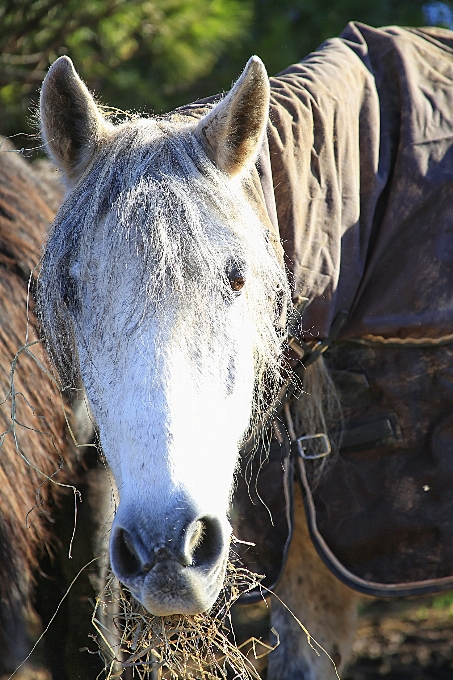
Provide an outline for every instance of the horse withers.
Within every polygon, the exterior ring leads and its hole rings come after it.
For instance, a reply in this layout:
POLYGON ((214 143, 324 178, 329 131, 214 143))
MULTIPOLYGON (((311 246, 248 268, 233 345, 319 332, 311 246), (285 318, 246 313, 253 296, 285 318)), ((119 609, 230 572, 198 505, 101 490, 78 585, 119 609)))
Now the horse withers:
MULTIPOLYGON (((286 324, 290 319, 307 373, 297 369, 308 393, 286 407, 286 427, 295 443, 301 439, 327 434, 341 438, 341 423, 329 423, 329 376, 321 355, 332 342, 428 346, 451 335, 447 293, 433 297, 433 291, 446 290, 445 247, 438 265, 432 266, 439 245, 431 231, 424 236, 434 212, 441 243, 448 244, 453 69, 450 33, 349 25, 340 38, 325 43, 319 50, 269 82, 263 64, 254 56, 225 98, 203 101, 162 117, 132 118, 114 126, 105 116, 65 56, 50 67, 41 94, 42 133, 50 156, 62 171, 69 193, 54 223, 43 257, 38 289, 40 319, 47 349, 66 386, 83 383, 120 497, 110 539, 110 559, 115 574, 152 615, 194 614, 211 608, 222 586, 232 533, 228 519, 239 449, 256 430, 280 386, 286 324), (302 319, 295 325, 291 299, 296 300, 302 319), (347 321, 333 334, 339 311, 347 321)), ((355 594, 333 575, 365 592, 373 580, 372 558, 360 577, 327 561, 332 550, 321 536, 316 552, 310 539, 299 492, 296 493, 293 538, 277 592, 328 653, 319 656, 306 643, 299 623, 280 602, 272 603, 272 626, 279 632, 280 646, 269 657, 269 678, 334 678, 348 656, 355 626, 355 594)), ((404 452, 406 414, 399 412, 402 400, 391 402, 392 413, 387 415, 386 381, 370 394, 385 409, 368 417, 371 396, 356 399, 361 419, 344 429, 344 440, 353 444, 332 457, 323 474, 318 466, 314 474, 299 461, 311 459, 300 440, 298 462, 305 488, 312 538, 317 536, 316 513, 335 516, 325 492, 320 501, 311 478, 321 488, 338 461, 345 470, 359 450, 372 450, 375 466, 392 459, 391 470, 404 452)), ((404 481, 404 513, 429 498, 430 485, 404 481)), ((345 515, 338 515, 340 551, 342 521, 360 513, 366 486, 357 483, 345 515)), ((361 546, 354 546, 356 560, 380 554, 365 545, 367 521, 359 522, 361 546)), ((344 381, 355 367, 350 363, 336 371, 344 381)), ((394 508, 403 507, 394 484, 394 508)), ((391 576, 378 592, 392 589, 391 576)), ((359 377, 354 384, 370 385, 359 377)))

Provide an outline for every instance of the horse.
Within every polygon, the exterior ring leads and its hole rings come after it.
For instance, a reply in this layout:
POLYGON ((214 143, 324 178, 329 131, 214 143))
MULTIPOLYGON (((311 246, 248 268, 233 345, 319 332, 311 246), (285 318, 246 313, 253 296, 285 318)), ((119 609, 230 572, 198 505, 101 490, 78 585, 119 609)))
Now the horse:
MULTIPOLYGON (((25 355, 18 370, 17 419, 25 424, 27 428, 17 425, 17 437, 20 448, 15 446, 10 417, 11 403, 2 401, 1 424, 2 433, 0 464, 1 475, 0 568, 1 607, 0 612, 0 674, 11 673, 27 654, 27 643, 25 619, 30 610, 30 602, 42 543, 49 545, 50 536, 49 505, 56 501, 58 486, 43 483, 44 478, 53 476, 60 466, 58 455, 49 456, 48 443, 51 435, 57 449, 64 451, 64 419, 62 411, 55 413, 53 390, 41 388, 37 367, 25 355), (24 394, 37 409, 32 415, 23 401, 24 394), (40 434, 40 430, 47 430, 47 437, 40 434)), ((27 326, 26 303, 30 274, 39 259, 39 246, 55 213, 50 206, 55 199, 51 186, 34 173, 6 140, 2 140, 0 151, 0 234, 1 335, 2 399, 10 392, 10 367, 16 353, 25 343, 27 326)), ((62 472, 57 475, 59 481, 66 482, 66 474, 62 472)), ((34 328, 30 318, 30 334, 34 328)))
MULTIPOLYGON (((238 455, 285 404, 276 421, 276 441, 283 451, 286 428, 291 453, 279 459, 280 470, 292 459, 304 483, 304 503, 299 485, 294 492, 292 538, 271 610, 271 626, 279 634, 279 644, 269 657, 268 679, 335 679, 349 656, 355 626, 357 590, 392 594, 392 581, 379 584, 342 567, 328 568, 330 549, 313 524, 315 491, 340 463, 351 466, 357 450, 370 450, 377 459, 379 447, 404 446, 393 416, 343 429, 352 459, 341 459, 341 422, 333 423, 335 396, 327 350, 348 342, 357 358, 363 348, 447 346, 452 337, 446 269, 433 264, 433 238, 417 239, 434 219, 447 245, 451 188, 452 36, 445 31, 369 27, 351 23, 341 35, 270 81, 259 57, 252 57, 226 96, 200 101, 164 116, 134 117, 115 123, 105 116, 65 55, 52 65, 43 83, 40 103, 42 136, 50 158, 61 171, 68 193, 47 239, 37 286, 37 307, 47 353, 65 386, 85 389, 103 450, 121 497, 110 535, 110 562, 114 574, 152 615, 196 614, 210 609, 222 588, 231 543, 230 504, 238 476, 238 455), (304 385, 289 403, 281 388, 292 368, 304 385), (305 642, 300 620, 326 652, 319 655, 305 642), (315 439, 326 450, 308 454, 315 439), (410 271, 412 261, 426 264, 410 271)), ((395 491, 401 513, 430 498, 431 479, 419 489, 415 481, 404 496, 395 491)), ((368 405, 357 378, 352 392, 362 411, 368 405)), ((446 587, 452 580, 437 572, 428 587, 446 587)), ((323 494, 325 513, 329 516, 329 499, 323 494)))
MULTIPOLYGON (((96 675, 102 668, 100 661, 86 654, 81 656, 78 649, 86 645, 92 611, 88 598, 96 596, 98 590, 89 583, 98 573, 92 566, 84 571, 63 602, 65 590, 81 568, 102 552, 83 539, 83 532, 95 533, 99 528, 88 508, 100 491, 90 492, 90 485, 99 487, 101 482, 95 462, 73 446, 67 425, 72 418, 68 402, 63 402, 50 372, 38 338, 39 333, 33 307, 34 272, 41 256, 41 246, 65 192, 55 172, 46 161, 37 161, 32 165, 15 149, 8 139, 0 139, 0 355, 1 359, 0 460, 0 676, 8 676, 23 665, 40 630, 47 625, 59 605, 61 612, 55 627, 48 630, 42 643, 46 665, 54 679, 77 677, 80 670, 87 677, 96 675), (74 537, 74 498, 78 507, 74 537), (87 504, 79 504, 79 491, 87 504)), ((81 432, 74 429, 80 441, 84 441, 81 432)))

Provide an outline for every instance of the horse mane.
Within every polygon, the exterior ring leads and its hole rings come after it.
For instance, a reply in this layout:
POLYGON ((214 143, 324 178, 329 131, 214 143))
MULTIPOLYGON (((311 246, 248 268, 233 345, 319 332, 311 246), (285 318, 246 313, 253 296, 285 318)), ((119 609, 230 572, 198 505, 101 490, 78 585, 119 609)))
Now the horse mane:
MULTIPOLYGON (((45 479, 51 476, 58 482, 66 482, 68 467, 59 470, 62 461, 57 451, 62 452, 67 448, 64 433, 66 429, 59 396, 31 359, 21 354, 15 377, 17 420, 17 448, 11 428, 11 398, 4 399, 0 412, 0 432, 6 433, 0 440, 0 645, 4 666, 14 668, 23 653, 22 618, 30 608, 30 598, 39 557, 45 547, 49 548, 52 542, 49 519, 61 489, 45 479)), ((40 247, 55 212, 50 205, 57 203, 59 190, 55 180, 48 181, 32 168, 6 140, 0 140, 0 388, 3 400, 10 390, 10 367, 16 352, 24 345, 27 328, 27 302, 29 277, 40 258, 40 247)), ((29 340, 36 339, 34 316, 30 309, 29 340)), ((44 360, 39 345, 32 349, 40 360, 44 360)))
MULTIPOLYGON (((93 225, 101 224, 105 234, 106 284, 107 296, 115 294, 114 282, 120 266, 116 254, 132 248, 136 255, 138 273, 134 278, 132 299, 140 301, 140 305, 130 310, 130 324, 138 328, 148 314, 157 316, 163 336, 174 321, 168 319, 169 300, 182 313, 175 315, 183 327, 173 327, 173 333, 183 333, 189 353, 195 350, 192 343, 204 333, 213 334, 217 321, 214 300, 220 300, 227 288, 225 262, 229 260, 240 266, 246 261, 249 271, 245 295, 255 334, 254 338, 256 387, 254 412, 257 418, 262 406, 264 386, 276 386, 280 380, 280 362, 284 337, 279 324, 282 305, 292 306, 286 273, 275 255, 272 238, 242 193, 241 184, 247 183, 246 177, 228 181, 207 157, 194 132, 196 123, 191 117, 178 114, 165 118, 138 119, 118 125, 110 140, 98 151, 89 170, 70 194, 58 213, 45 251, 38 283, 39 314, 49 354, 66 384, 77 384, 80 378, 71 320, 65 300, 68 293, 65 289, 73 263, 87 261, 92 243, 93 225)), ((119 328, 119 342, 123 336, 119 328)))

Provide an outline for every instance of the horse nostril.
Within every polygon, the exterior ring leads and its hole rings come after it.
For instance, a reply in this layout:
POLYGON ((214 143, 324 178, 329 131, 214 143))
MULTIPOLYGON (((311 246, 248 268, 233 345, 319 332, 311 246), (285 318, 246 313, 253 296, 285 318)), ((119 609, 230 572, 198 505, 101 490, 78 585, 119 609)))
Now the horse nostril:
POLYGON ((199 566, 217 560, 221 554, 223 549, 222 529, 220 523, 216 518, 210 517, 203 517, 196 521, 193 525, 189 541, 188 547, 191 558, 192 566, 199 566))
POLYGON ((131 538, 127 532, 123 529, 121 529, 116 532, 112 546, 115 557, 115 565, 123 577, 135 575, 142 570, 141 562, 134 548, 133 547, 131 538))
POLYGON ((165 540, 158 543, 153 536, 140 536, 133 525, 126 529, 122 526, 114 527, 111 538, 111 546, 110 553, 112 569, 117 577, 126 584, 135 582, 141 578, 147 578, 149 573, 162 574, 169 570, 176 569, 178 563, 183 567, 197 567, 208 571, 217 565, 220 560, 223 562, 225 544, 221 521, 217 518, 212 516, 205 516, 188 522, 185 528, 165 540))

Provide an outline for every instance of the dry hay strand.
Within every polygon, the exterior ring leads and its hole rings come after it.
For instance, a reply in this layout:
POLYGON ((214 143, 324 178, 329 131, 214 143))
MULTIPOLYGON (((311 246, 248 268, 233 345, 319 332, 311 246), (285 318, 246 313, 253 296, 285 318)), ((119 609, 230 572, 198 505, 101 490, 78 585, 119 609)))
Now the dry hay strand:
POLYGON ((216 602, 209 612, 193 615, 153 616, 112 575, 102 593, 98 596, 92 620, 99 636, 93 636, 106 662, 106 679, 120 678, 127 669, 132 669, 132 676, 144 680, 157 677, 172 680, 183 678, 187 680, 208 680, 233 678, 237 680, 261 680, 251 661, 243 653, 240 647, 251 646, 255 659, 274 649, 254 637, 238 647, 233 639, 230 610, 241 594, 258 586, 263 576, 255 574, 229 560, 223 589, 216 602), (101 620, 109 610, 115 610, 112 620, 114 631, 108 629, 101 620), (119 642, 113 645, 108 641, 113 631, 119 642), (257 651, 261 647, 265 651, 258 656, 257 651))

